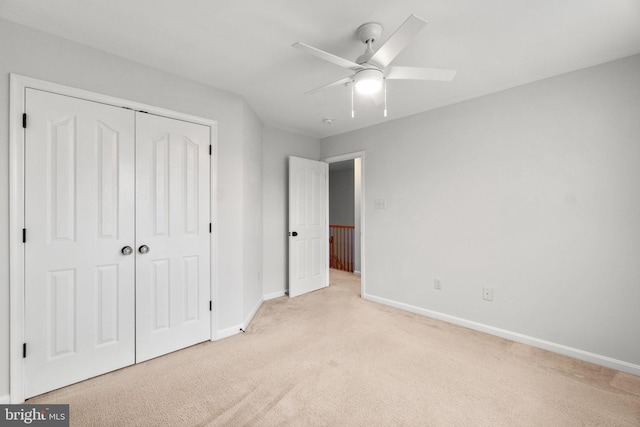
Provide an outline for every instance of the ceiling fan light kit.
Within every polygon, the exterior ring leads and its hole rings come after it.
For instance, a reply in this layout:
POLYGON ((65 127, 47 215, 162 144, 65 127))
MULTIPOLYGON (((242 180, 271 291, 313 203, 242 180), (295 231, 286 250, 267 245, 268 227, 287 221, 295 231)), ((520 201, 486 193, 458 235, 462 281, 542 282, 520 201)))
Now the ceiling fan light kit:
POLYGON ((381 24, 374 22, 368 22, 357 28, 356 33, 360 41, 366 44, 366 51, 353 62, 300 42, 294 43, 293 46, 319 58, 352 71, 354 74, 308 92, 309 94, 332 87, 346 85, 351 85, 352 118, 354 117, 353 102, 353 94, 354 88, 360 94, 373 96, 384 88, 384 117, 387 117, 386 100, 386 79, 446 81, 452 81, 456 72, 452 70, 446 70, 426 68, 388 66, 407 45, 411 40, 428 22, 412 14, 375 52, 372 45, 382 34, 383 28, 381 24))
POLYGON ((381 70, 374 68, 370 68, 368 69, 364 69, 357 72, 354 77, 356 91, 361 94, 372 94, 377 92, 381 90, 383 85, 383 74, 381 70))

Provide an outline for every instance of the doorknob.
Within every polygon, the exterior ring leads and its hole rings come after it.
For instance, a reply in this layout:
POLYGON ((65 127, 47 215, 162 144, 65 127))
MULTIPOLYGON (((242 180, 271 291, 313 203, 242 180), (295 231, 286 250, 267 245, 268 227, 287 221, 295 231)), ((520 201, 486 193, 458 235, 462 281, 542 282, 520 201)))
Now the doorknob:
POLYGON ((130 246, 126 246, 121 249, 121 253, 126 256, 132 254, 133 250, 130 246))
POLYGON ((291 234, 291 236, 295 236, 294 237, 298 235, 299 234, 295 231, 294 230, 291 234))
POLYGON ((149 252, 150 250, 148 246, 146 245, 141 245, 138 250, 141 254, 145 254, 149 252))

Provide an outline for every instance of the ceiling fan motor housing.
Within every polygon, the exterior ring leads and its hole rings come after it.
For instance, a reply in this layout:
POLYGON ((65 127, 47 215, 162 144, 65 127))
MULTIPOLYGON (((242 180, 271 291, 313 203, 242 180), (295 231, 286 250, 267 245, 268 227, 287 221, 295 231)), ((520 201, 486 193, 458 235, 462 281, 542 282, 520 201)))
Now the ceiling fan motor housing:
POLYGON ((358 38, 364 43, 372 43, 380 37, 382 33, 383 29, 382 24, 375 22, 370 22, 361 25, 356 31, 358 38))
POLYGON ((366 44, 366 51, 360 56, 356 60, 357 63, 363 65, 368 62, 368 61, 375 53, 372 47, 373 43, 379 38, 382 32, 383 28, 381 24, 373 22, 369 22, 362 25, 357 29, 356 33, 358 37, 362 42, 366 44))

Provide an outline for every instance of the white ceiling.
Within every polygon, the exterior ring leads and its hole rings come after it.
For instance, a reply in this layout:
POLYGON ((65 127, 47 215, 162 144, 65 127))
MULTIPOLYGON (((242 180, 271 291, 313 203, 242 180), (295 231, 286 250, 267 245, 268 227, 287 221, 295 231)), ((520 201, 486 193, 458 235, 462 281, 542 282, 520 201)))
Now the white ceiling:
POLYGON ((548 77, 640 53, 640 0, 227 0, 0 0, 1 17, 126 58, 242 95, 265 124, 317 137, 326 137, 439 107, 548 77), (377 21, 385 27, 379 46, 412 12, 430 23, 391 64, 399 65, 455 69, 459 71, 454 82, 388 81, 388 118, 383 118, 382 108, 369 100, 356 102, 356 118, 351 118, 350 89, 340 86, 311 95, 302 93, 349 75, 349 71, 293 48, 290 44, 300 41, 351 60, 363 53, 364 47, 355 35, 356 28, 364 22, 377 21), (322 122, 327 117, 335 119, 331 126, 322 122))

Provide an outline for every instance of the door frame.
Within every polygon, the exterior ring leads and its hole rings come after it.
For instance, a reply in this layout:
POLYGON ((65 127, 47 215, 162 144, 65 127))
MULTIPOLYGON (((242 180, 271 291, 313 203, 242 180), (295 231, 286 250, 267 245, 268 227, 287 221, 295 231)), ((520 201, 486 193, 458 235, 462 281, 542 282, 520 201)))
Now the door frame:
POLYGON ((366 209, 365 196, 365 151, 359 151, 340 155, 322 158, 321 161, 331 164, 348 160, 360 159, 361 163, 360 174, 361 191, 360 198, 360 252, 361 294, 361 298, 365 298, 366 294, 366 280, 365 267, 366 263, 365 252, 365 213, 366 209))
POLYGON ((10 74, 9 167, 9 305, 10 335, 9 344, 10 390, 10 403, 15 404, 24 403, 24 368, 23 347, 25 336, 25 301, 24 297, 25 285, 24 280, 25 262, 23 241, 25 189, 24 183, 25 165, 23 115, 26 99, 26 89, 30 88, 134 110, 208 126, 211 128, 210 139, 212 150, 210 161, 210 220, 212 224, 212 232, 210 241, 211 297, 213 304, 211 315, 211 342, 216 338, 218 309, 217 274, 217 136, 218 121, 211 120, 141 103, 15 74, 10 74))

